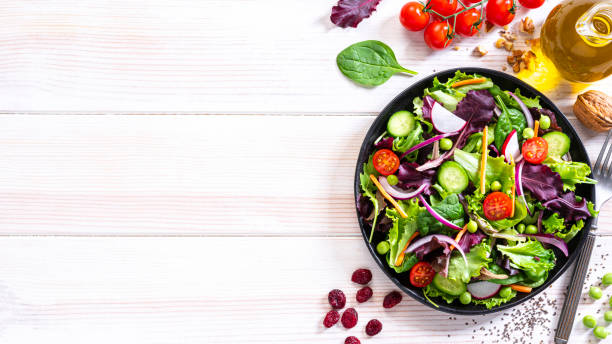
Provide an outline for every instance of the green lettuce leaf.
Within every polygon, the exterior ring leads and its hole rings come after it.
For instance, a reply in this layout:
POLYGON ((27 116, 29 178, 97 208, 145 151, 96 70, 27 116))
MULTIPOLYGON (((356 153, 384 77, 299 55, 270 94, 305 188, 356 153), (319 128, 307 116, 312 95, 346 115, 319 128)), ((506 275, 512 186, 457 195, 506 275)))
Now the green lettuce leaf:
POLYGON ((570 190, 575 192, 575 185, 579 183, 596 184, 597 181, 586 176, 591 175, 591 169, 586 163, 571 161, 565 161, 559 158, 549 156, 544 162, 552 171, 559 173, 562 179, 564 192, 570 190))
MULTIPOLYGON (((520 94, 520 89, 517 88, 514 93, 528 108, 532 108, 533 107, 538 108, 542 108, 539 102, 539 95, 534 98, 529 98, 520 94)), ((516 100, 510 96, 509 98, 509 102, 506 104, 517 109, 520 109, 520 107, 516 100)), ((507 90, 506 93, 508 92, 507 90)))
POLYGON ((492 262, 492 260, 489 256, 491 252, 491 248, 486 240, 472 247, 468 253, 466 253, 468 264, 466 265, 460 253, 456 251, 453 252, 449 261, 448 272, 448 279, 457 280, 461 281, 465 283, 469 283, 472 277, 476 277, 480 275, 480 270, 484 267, 488 267, 488 264, 492 262))
MULTIPOLYGON (((464 210, 456 194, 451 194, 441 201, 437 201, 435 197, 431 197, 431 207, 441 216, 460 227, 461 227, 465 224, 464 219, 464 210)), ((431 215, 425 208, 421 208, 421 210, 418 214, 417 221, 417 225, 422 236, 433 233, 455 233, 457 232, 446 227, 431 215)))
MULTIPOLYGON (((520 271, 519 273, 513 276, 509 276, 508 278, 504 279, 495 279, 487 280, 490 282, 503 285, 515 284, 523 281, 527 279, 524 272, 520 271)), ((496 274, 507 274, 507 271, 498 265, 496 264, 492 264, 488 267, 489 271, 490 271, 496 274)))
POLYGON ((565 229, 564 218, 559 218, 559 213, 555 213, 543 220, 542 219, 542 224, 545 230, 545 233, 551 234, 559 231, 563 231, 565 229))
POLYGON ((577 235, 584 226, 584 220, 580 220, 571 226, 569 230, 565 231, 556 232, 554 235, 562 239, 567 243, 577 235))
POLYGON ((423 136, 422 138, 423 131, 421 125, 416 125, 415 129, 408 134, 407 136, 403 137, 396 137, 393 141, 393 151, 404 153, 410 148, 419 143, 423 141, 423 136))
POLYGON ((398 257, 401 253, 409 239, 417 230, 417 226, 416 217, 420 210, 417 199, 406 201, 400 201, 399 204, 409 217, 403 219, 395 208, 386 208, 386 216, 392 220, 392 226, 389 231, 388 236, 388 240, 390 244, 390 249, 386 256, 388 265, 398 273, 407 272, 418 260, 412 252, 405 255, 402 265, 395 266, 398 257))
MULTIPOLYGON (((488 190, 491 183, 496 180, 502 184, 503 190, 510 190, 514 182, 514 170, 512 166, 504 161, 504 157, 487 157, 485 174, 487 189, 488 190)), ((454 152, 453 159, 463 167, 467 173, 470 180, 476 186, 480 185, 480 178, 479 174, 481 154, 475 153, 468 153, 457 148, 454 152)))
POLYGON ((499 294, 493 297, 488 299, 480 300, 473 299, 472 301, 474 304, 481 305, 485 305, 487 309, 491 309, 491 308, 499 306, 511 300, 515 297, 516 297, 517 293, 515 290, 511 290, 511 293, 505 298, 499 296, 499 294))
POLYGON ((535 274, 540 274, 548 271, 554 268, 555 264, 555 255, 551 249, 545 249, 539 241, 535 240, 528 240, 528 241, 511 246, 503 245, 497 245, 498 251, 509 258, 512 263, 517 267, 523 270, 532 272, 535 274))
POLYGON ((364 163, 363 168, 363 172, 359 175, 361 188, 363 192, 363 196, 368 198, 372 202, 374 209, 374 216, 371 228, 371 234, 370 232, 369 242, 371 242, 376 225, 379 211, 380 211, 380 206, 378 201, 376 197, 377 188, 369 176, 371 174, 378 177, 379 173, 375 169, 373 165, 373 153, 369 158, 367 163, 364 163))
POLYGON ((423 99, 419 97, 415 97, 413 100, 414 114, 418 116, 423 116, 423 113, 422 108, 424 104, 423 101, 423 99))

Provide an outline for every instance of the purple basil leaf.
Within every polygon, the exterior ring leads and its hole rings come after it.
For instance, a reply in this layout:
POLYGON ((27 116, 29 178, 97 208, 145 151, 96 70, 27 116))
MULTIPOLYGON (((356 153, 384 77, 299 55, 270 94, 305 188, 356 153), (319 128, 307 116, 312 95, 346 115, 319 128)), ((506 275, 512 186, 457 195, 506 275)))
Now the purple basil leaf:
POLYGON ((393 145, 394 138, 392 137, 387 137, 385 138, 380 140, 375 146, 377 149, 392 149, 393 145))
POLYGON ((543 206, 550 210, 558 213, 565 218, 566 222, 572 222, 580 220, 585 220, 591 216, 585 199, 583 198, 579 201, 577 201, 574 192, 567 192, 559 197, 543 203, 543 206))
POLYGON ((375 10, 380 1, 381 0, 339 0, 336 6, 332 7, 332 12, 330 18, 333 23, 338 26, 343 28, 350 27, 356 28, 362 20, 369 17, 375 10))
POLYGON ((543 114, 550 118, 551 123, 549 128, 545 130, 540 127, 538 131, 538 136, 541 136, 546 133, 552 131, 563 131, 558 125, 555 114, 550 110, 542 108, 543 109, 533 108, 528 108, 534 120, 539 120, 543 114))
POLYGON ((484 233, 482 231, 478 230, 478 231, 474 233, 466 232, 464 234, 458 243, 465 253, 468 253, 473 246, 477 245, 486 237, 484 233))
POLYGON ((557 172, 553 172, 548 166, 542 164, 536 165, 528 163, 525 163, 522 171, 522 180, 521 180, 523 188, 531 193, 538 201, 547 201, 555 199, 562 193, 563 187, 563 183, 560 176, 557 172))
POLYGON ((415 163, 411 163, 405 162, 400 165, 397 175, 400 182, 399 185, 402 188, 406 189, 413 188, 417 188, 424 184, 428 186, 423 192, 428 195, 431 194, 430 186, 432 185, 434 176, 436 172, 434 169, 427 170, 423 171, 417 171, 416 169, 419 165, 415 163))

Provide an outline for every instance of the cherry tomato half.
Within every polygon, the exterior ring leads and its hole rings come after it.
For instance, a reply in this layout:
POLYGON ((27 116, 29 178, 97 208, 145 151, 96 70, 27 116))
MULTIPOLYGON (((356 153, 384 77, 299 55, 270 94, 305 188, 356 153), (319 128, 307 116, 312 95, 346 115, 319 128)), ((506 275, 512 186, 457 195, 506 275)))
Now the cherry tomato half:
POLYGON ((427 12, 423 12, 424 6, 420 2, 413 1, 405 4, 402 8, 400 14, 400 21, 403 26, 408 30, 413 31, 419 31, 425 28, 429 22, 430 18, 430 14, 427 12))
POLYGON ((434 21, 428 25, 424 32, 424 40, 428 46, 432 49, 438 50, 443 49, 449 46, 452 42, 452 38, 448 38, 448 36, 452 31, 452 26, 448 22, 444 21, 434 21))
POLYGON ((400 161, 398 157, 394 152, 389 149, 381 149, 374 154, 373 159, 373 164, 375 169, 381 174, 386 176, 392 174, 399 169, 400 161))
POLYGON ((546 1, 544 0, 519 0, 519 3, 523 6, 527 8, 534 9, 539 7, 546 1))
POLYGON ((480 10, 476 8, 473 8, 459 14, 456 18, 455 28, 456 32, 462 35, 467 36, 472 36, 477 33, 482 26, 483 22, 480 18, 480 10), (479 23, 476 25, 474 24, 479 23))
POLYGON ((513 0, 489 0, 486 6, 486 16, 488 20, 494 24, 501 26, 507 25, 513 20, 515 16, 516 8, 514 7, 513 0))
POLYGON ((522 152, 523 156, 527 162, 534 164, 539 164, 543 162, 546 158, 548 153, 548 145, 546 140, 541 137, 536 137, 528 140, 523 143, 522 148, 522 152))
POLYGON ((413 286, 421 288, 426 286, 430 284, 435 276, 435 272, 433 268, 429 263, 421 261, 413 266, 410 272, 410 281, 413 286))
POLYGON ((504 219, 510 216, 512 208, 512 201, 510 197, 506 194, 498 191, 490 194, 486 197, 483 203, 483 211, 485 216, 488 220, 495 221, 504 219))
POLYGON ((457 4, 457 0, 431 0, 427 8, 430 9, 443 16, 447 16, 451 15, 456 12, 457 4))

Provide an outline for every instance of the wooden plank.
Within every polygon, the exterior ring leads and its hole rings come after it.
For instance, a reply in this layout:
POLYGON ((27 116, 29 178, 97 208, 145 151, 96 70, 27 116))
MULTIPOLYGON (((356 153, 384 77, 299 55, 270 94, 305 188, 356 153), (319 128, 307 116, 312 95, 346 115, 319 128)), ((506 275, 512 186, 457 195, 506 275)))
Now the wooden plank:
MULTIPOLYGON (((500 70, 505 64, 507 51, 493 48, 493 42, 499 37, 496 29, 480 37, 455 39, 454 43, 460 50, 432 51, 423 43, 422 32, 409 32, 402 28, 397 18, 403 2, 383 1, 372 16, 361 23, 358 29, 340 29, 328 20, 334 0, 301 1, 269 0, 150 1, 146 0, 92 2, 67 0, 47 1, 13 1, 0 2, 0 19, 4 24, 0 31, 0 92, 3 96, 0 111, 69 111, 93 113, 114 112, 264 113, 316 113, 375 114, 398 93, 414 81, 435 71, 460 66, 480 66, 500 70), (417 78, 398 76, 374 90, 357 86, 342 76, 335 64, 336 55, 350 44, 367 39, 378 39, 390 45, 395 51, 400 63, 421 73, 417 78), (474 57, 470 50, 480 44, 490 52, 483 58, 474 57)), ((563 84, 549 93, 567 112, 575 94, 570 84, 563 84)), ((552 1, 528 14, 539 26, 556 3, 552 1)), ((514 25, 527 13, 520 10, 514 25)), ((594 87, 611 89, 609 83, 594 87)))
MULTIPOLYGON (((50 237, 4 238, 0 239, 0 315, 2 326, 0 339, 4 343, 30 343, 41 337, 53 343, 100 343, 119 342, 142 343, 288 343, 341 343, 348 334, 366 339, 363 328, 369 319, 378 318, 383 322, 383 332, 366 342, 378 343, 403 342, 408 337, 412 343, 481 343, 533 342, 529 338, 550 342, 568 278, 564 276, 536 299, 510 311, 484 316, 451 316, 422 305, 405 295, 401 305, 386 311, 381 306, 385 294, 396 289, 375 265, 360 238, 54 238, 50 237), (326 294, 333 288, 343 289, 347 297, 347 307, 355 307, 359 313, 359 324, 347 331, 339 325, 326 331, 321 324, 323 316, 329 309, 326 294), (350 282, 350 275, 355 268, 372 268, 374 277, 370 285, 374 291, 374 298, 363 304, 355 304, 354 295, 359 286, 350 282)), ((589 283, 601 276, 612 237, 599 237, 593 260, 593 271, 589 283)), ((578 309, 582 313, 607 308, 584 301, 578 309)), ((578 326, 574 331, 575 337, 587 339, 586 331, 578 326)))
MULTIPOLYGON (((0 115, 0 160, 4 162, 0 179, 0 234, 21 235, 40 234, 117 235, 359 235, 354 207, 353 182, 357 154, 366 131, 374 117, 367 116, 38 116, 0 115)), ((596 152, 603 139, 602 135, 590 137, 583 135, 590 152, 596 152)), ((601 232, 612 233, 612 216, 606 210, 600 221, 601 232)))

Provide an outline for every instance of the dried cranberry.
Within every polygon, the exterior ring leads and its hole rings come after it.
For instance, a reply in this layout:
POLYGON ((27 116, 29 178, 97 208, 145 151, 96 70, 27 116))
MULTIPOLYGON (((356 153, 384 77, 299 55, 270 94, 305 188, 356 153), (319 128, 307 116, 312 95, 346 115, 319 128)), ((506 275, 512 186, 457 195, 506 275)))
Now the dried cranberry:
POLYGON ((328 300, 333 309, 341 309, 345 306, 346 302, 346 298, 344 293, 340 290, 338 289, 334 289, 329 292, 328 296, 328 300))
POLYGON ((371 288, 369 287, 364 287, 357 291, 356 298, 357 302, 361 303, 365 302, 371 298, 373 294, 373 292, 371 288))
POLYGON ((383 307, 386 308, 391 308, 395 306, 400 303, 402 299, 402 295, 398 292, 397 291, 393 291, 385 296, 383 303, 383 307))
POLYGON ((353 272, 351 280, 356 283, 364 285, 370 282, 372 278, 372 274, 370 270, 368 269, 359 269, 353 272))
POLYGON ((375 319, 372 319, 367 323, 366 328, 366 334, 370 336, 373 336, 379 333, 382 329, 382 324, 379 320, 375 319))
POLYGON ((357 337, 353 336, 350 336, 346 338, 344 343, 347 344, 361 344, 361 343, 357 337))
POLYGON ((355 309, 353 308, 347 308, 343 313, 341 318, 341 322, 345 328, 349 329, 354 327, 357 323, 358 319, 358 315, 355 309))
POLYGON ((326 328, 329 328, 336 324, 339 321, 340 317, 339 313, 335 310, 330 310, 326 315, 324 319, 323 323, 326 328))

